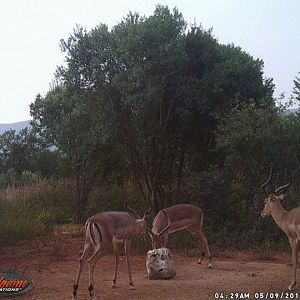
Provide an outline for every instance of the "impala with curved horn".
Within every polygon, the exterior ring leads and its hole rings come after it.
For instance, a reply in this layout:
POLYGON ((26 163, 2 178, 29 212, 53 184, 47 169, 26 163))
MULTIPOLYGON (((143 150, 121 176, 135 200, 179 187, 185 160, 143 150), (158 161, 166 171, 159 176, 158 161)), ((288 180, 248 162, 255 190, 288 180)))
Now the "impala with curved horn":
POLYGON ((297 256, 297 246, 299 241, 300 235, 300 207, 295 208, 289 211, 285 210, 282 205, 281 202, 284 198, 283 192, 290 186, 291 182, 288 183, 281 186, 270 193, 267 192, 266 187, 269 182, 270 182, 272 174, 272 167, 271 169, 269 177, 265 183, 261 185, 267 196, 264 201, 265 205, 261 213, 261 216, 264 217, 271 215, 278 226, 284 231, 288 238, 292 251, 293 277, 293 279, 287 289, 292 290, 296 285, 296 278, 297 256))
POLYGON ((88 289, 91 300, 95 299, 94 296, 94 269, 97 262, 101 257, 108 254, 110 244, 113 244, 114 251, 116 260, 114 274, 112 282, 112 287, 116 287, 116 278, 119 259, 118 248, 119 243, 123 243, 125 248, 125 254, 129 277, 129 284, 131 289, 135 289, 132 278, 130 266, 130 248, 131 240, 134 235, 138 235, 141 239, 145 240, 147 229, 146 224, 147 218, 152 208, 148 209, 142 218, 132 209, 127 206, 127 200, 125 203, 125 208, 129 211, 134 214, 135 218, 127 212, 120 212, 114 211, 98 213, 87 220, 85 225, 86 231, 84 249, 80 259, 80 263, 73 289, 73 300, 76 299, 80 276, 84 265, 87 260, 89 268, 89 285, 88 289))
POLYGON ((156 216, 153 222, 152 230, 148 229, 148 232, 150 236, 152 241, 152 245, 153 249, 162 247, 166 247, 167 242, 169 234, 179 231, 186 230, 192 233, 200 241, 202 253, 202 257, 198 259, 198 263, 201 263, 201 261, 204 257, 206 252, 209 262, 208 264, 209 268, 212 268, 211 257, 209 249, 207 240, 202 230, 203 225, 203 221, 204 215, 202 209, 196 206, 188 204, 178 204, 161 210, 156 216))

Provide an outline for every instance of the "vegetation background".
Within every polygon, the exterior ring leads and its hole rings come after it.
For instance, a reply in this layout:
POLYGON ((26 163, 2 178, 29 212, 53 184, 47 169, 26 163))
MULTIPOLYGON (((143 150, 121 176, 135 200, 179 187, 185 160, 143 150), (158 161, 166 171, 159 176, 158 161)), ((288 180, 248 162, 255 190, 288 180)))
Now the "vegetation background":
MULTIPOLYGON (((236 45, 221 45, 211 32, 197 25, 188 26, 178 10, 158 5, 151 17, 142 17, 137 13, 131 13, 110 30, 104 23, 89 31, 78 25, 68 39, 60 41, 61 49, 65 54, 65 62, 58 68, 48 93, 44 96, 38 94, 31 104, 32 127, 19 131, 9 130, 0 135, 0 240, 5 244, 39 236, 52 230, 55 224, 83 221, 92 214, 108 210, 123 210, 124 199, 129 199, 129 204, 141 213, 151 204, 154 209, 153 215, 163 208, 178 203, 193 203, 203 208, 205 216, 205 230, 210 244, 240 248, 263 247, 274 249, 282 246, 283 235, 272 221, 259 218, 264 196, 259 185, 267 179, 271 165, 274 174, 270 189, 293 180, 285 206, 289 208, 299 206, 300 196, 299 160, 300 152, 300 114, 289 112, 288 108, 300 101, 300 79, 295 76, 293 97, 275 99, 273 79, 263 77, 263 60, 256 59, 236 45)), ((193 239, 180 235, 173 238, 174 246, 193 244, 193 239)))

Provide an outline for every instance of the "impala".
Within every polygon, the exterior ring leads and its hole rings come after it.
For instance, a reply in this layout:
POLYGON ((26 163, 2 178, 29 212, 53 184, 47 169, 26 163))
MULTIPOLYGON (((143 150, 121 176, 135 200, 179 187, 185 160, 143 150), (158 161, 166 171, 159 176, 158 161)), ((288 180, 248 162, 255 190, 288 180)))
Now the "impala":
POLYGON ((209 249, 207 240, 202 230, 203 225, 203 221, 204 215, 202 209, 196 206, 187 204, 178 204, 161 210, 156 216, 153 222, 152 230, 148 230, 150 236, 152 241, 152 245, 153 249, 162 247, 166 247, 168 236, 172 233, 179 231, 186 230, 192 233, 200 242, 202 250, 202 257, 197 261, 201 265, 201 261, 204 257, 206 252, 207 256, 209 260, 208 267, 212 269, 211 257, 209 249), (203 250, 204 247, 205 252, 203 250))
POLYGON ((119 260, 118 247, 119 243, 124 243, 126 261, 128 270, 130 289, 135 289, 132 278, 130 266, 130 248, 131 240, 134 235, 138 235, 144 240, 147 232, 146 225, 146 220, 151 208, 144 214, 143 218, 138 217, 135 211, 127 207, 127 203, 125 203, 125 208, 134 214, 136 218, 127 212, 118 212, 114 211, 98 213, 87 220, 85 226, 86 231, 85 238, 84 249, 80 259, 79 267, 73 289, 73 300, 76 299, 80 276, 85 262, 88 261, 89 273, 89 286, 88 288, 90 300, 94 299, 94 269, 97 262, 101 257, 109 253, 109 247, 112 243, 115 255, 115 268, 112 283, 112 287, 116 287, 116 281, 118 264, 119 260))
POLYGON ((293 279, 287 289, 292 290, 296 285, 296 278, 297 256, 297 245, 299 241, 300 233, 300 207, 295 208, 289 211, 285 210, 280 202, 284 199, 283 191, 290 186, 290 183, 284 185, 278 188, 274 191, 269 194, 265 188, 269 182, 271 178, 272 169, 270 175, 267 181, 261 186, 266 193, 268 198, 265 198, 264 203, 265 205, 261 213, 262 218, 263 217, 271 215, 278 226, 284 231, 288 238, 292 251, 293 277, 293 279))

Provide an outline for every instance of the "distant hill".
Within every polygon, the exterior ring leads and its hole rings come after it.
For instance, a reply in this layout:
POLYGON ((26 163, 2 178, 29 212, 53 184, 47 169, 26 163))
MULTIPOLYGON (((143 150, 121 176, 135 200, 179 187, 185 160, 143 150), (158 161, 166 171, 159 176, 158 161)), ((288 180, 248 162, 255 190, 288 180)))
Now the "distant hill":
POLYGON ((25 121, 9 124, 0 124, 0 134, 3 134, 4 132, 13 129, 11 130, 16 130, 17 132, 27 127, 31 127, 30 122, 30 120, 26 121, 25 121))

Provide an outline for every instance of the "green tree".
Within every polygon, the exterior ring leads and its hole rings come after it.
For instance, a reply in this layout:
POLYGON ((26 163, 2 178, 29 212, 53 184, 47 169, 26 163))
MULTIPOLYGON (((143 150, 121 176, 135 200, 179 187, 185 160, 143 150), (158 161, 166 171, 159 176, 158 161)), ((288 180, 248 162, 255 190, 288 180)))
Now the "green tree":
POLYGON ((18 132, 11 130, 7 131, 0 136, 0 174, 2 174, 3 182, 2 186, 10 185, 12 182, 13 185, 26 183, 26 180, 22 180, 22 174, 33 174, 34 177, 38 174, 45 177, 56 176, 62 176, 68 173, 68 163, 67 161, 60 152, 53 148, 49 148, 49 145, 44 142, 34 129, 26 128, 18 132))
POLYGON ((293 93, 294 93, 296 100, 300 101, 300 78, 296 76, 295 80, 294 81, 293 93))
POLYGON ((157 6, 153 15, 148 18, 140 18, 138 14, 131 14, 113 30, 116 40, 115 44, 117 59, 121 63, 112 85, 119 91, 120 96, 113 104, 113 110, 123 132, 126 160, 132 175, 138 183, 143 193, 157 210, 169 203, 163 203, 173 189, 177 190, 182 180, 183 169, 192 166, 193 170, 199 171, 207 169, 212 161, 208 147, 214 143, 212 133, 217 123, 214 114, 227 111, 234 99, 238 94, 240 101, 247 101, 251 98, 258 105, 262 100, 272 102, 273 85, 271 80, 263 80, 262 75, 263 62, 255 59, 237 47, 220 45, 210 32, 195 26, 186 32, 186 24, 181 15, 176 9, 171 12, 165 6, 157 6))
POLYGON ((273 85, 271 80, 263 78, 263 64, 261 60, 254 60, 250 55, 233 45, 220 45, 210 32, 195 26, 188 30, 184 19, 177 9, 170 11, 167 7, 158 5, 152 16, 147 18, 131 13, 110 31, 105 25, 100 25, 89 32, 78 26, 67 41, 61 40, 61 48, 66 54, 66 65, 57 69, 56 78, 60 84, 43 98, 39 96, 31 106, 32 114, 40 131, 53 140, 59 149, 68 154, 77 173, 76 177, 82 194, 79 198, 78 213, 83 210, 87 200, 87 192, 94 174, 109 165, 110 175, 115 170, 121 177, 130 179, 137 184, 145 200, 151 203, 156 211, 174 200, 174 191, 180 190, 184 172, 187 168, 197 172, 207 169, 216 160, 215 155, 208 150, 215 144, 213 132, 218 122, 215 115, 222 114, 230 109, 232 103, 238 97, 241 102, 248 102, 250 98, 257 105, 272 101, 273 85), (110 160, 110 165, 105 162, 108 152, 119 154, 119 159, 110 160))
POLYGON ((39 147, 38 138, 30 129, 26 128, 17 133, 15 130, 10 130, 3 133, 0 137, 0 151, 1 173, 6 173, 10 169, 14 169, 20 176, 23 171, 30 169, 30 160, 32 156, 36 153, 39 147))
MULTIPOLYGON (((245 104, 237 103, 227 114, 220 118, 218 129, 216 133, 216 141, 217 145, 216 149, 221 159, 219 163, 219 170, 221 170, 223 179, 226 183, 223 187, 225 196, 220 206, 226 207, 224 219, 230 220, 235 219, 232 230, 236 230, 236 225, 238 222, 240 231, 247 230, 258 235, 258 240, 262 241, 265 237, 264 231, 262 230, 261 221, 258 221, 259 212, 264 204, 262 202, 264 195, 260 185, 267 179, 271 165, 273 169, 273 175, 271 183, 271 187, 279 186, 291 180, 292 175, 299 177, 299 156, 300 151, 299 128, 299 117, 296 115, 287 115, 286 112, 273 106, 266 106, 258 107, 252 102, 245 104)), ((299 193, 299 178, 293 184, 293 190, 299 193)), ((300 204, 293 200, 288 203, 288 206, 293 207, 300 204)))
POLYGON ((33 125, 46 140, 50 142, 66 155, 71 162, 73 172, 76 182, 78 198, 77 201, 77 216, 80 221, 84 216, 84 210, 87 204, 89 191, 90 192, 95 174, 95 170, 93 166, 93 156, 96 148, 105 139, 97 121, 97 116, 93 116, 93 111, 96 108, 92 105, 93 99, 86 92, 79 89, 76 92, 69 87, 58 86, 47 93, 46 97, 37 96, 35 102, 30 105, 31 113, 34 118, 33 125))

